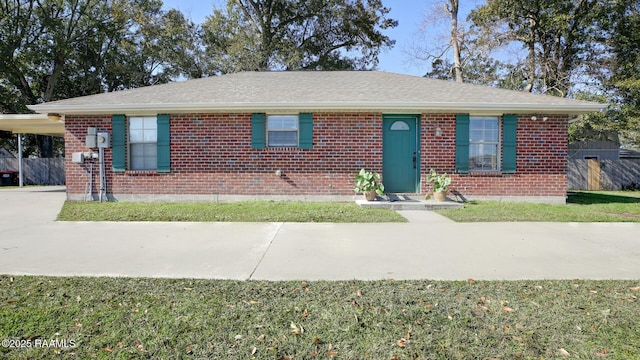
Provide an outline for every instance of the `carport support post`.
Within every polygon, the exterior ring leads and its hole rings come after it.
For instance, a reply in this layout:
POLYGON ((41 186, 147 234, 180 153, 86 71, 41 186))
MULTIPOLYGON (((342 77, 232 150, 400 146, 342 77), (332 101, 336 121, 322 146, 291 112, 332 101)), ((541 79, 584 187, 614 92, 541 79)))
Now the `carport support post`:
POLYGON ((22 134, 17 134, 18 140, 18 154, 19 182, 19 187, 22 188, 23 186, 23 157, 22 138, 22 134))

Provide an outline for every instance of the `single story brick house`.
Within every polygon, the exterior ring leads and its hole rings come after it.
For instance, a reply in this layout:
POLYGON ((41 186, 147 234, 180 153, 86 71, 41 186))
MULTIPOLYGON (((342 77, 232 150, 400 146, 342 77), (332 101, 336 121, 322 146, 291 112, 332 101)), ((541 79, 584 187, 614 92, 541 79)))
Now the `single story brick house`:
POLYGON ((111 146, 103 151, 108 198, 118 201, 230 201, 240 199, 282 199, 337 200, 353 199, 354 174, 363 167, 381 173, 387 192, 424 196, 431 190, 425 176, 430 168, 449 173, 454 180, 450 188, 456 195, 469 199, 498 198, 505 200, 564 203, 566 194, 567 132, 569 121, 579 114, 602 110, 603 104, 376 71, 246 72, 166 84, 51 102, 30 106, 37 113, 63 116, 65 129, 67 195, 69 199, 85 199, 90 182, 97 189, 97 174, 91 176, 95 161, 72 162, 72 153, 91 151, 85 142, 89 127, 110 135, 111 146))

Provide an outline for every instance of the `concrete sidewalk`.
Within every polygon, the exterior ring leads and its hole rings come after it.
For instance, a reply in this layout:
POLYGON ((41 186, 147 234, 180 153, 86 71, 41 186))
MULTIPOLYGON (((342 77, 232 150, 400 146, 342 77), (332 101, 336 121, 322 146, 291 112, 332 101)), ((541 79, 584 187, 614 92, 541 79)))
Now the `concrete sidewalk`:
POLYGON ((25 189, 0 189, 0 274, 11 274, 157 277, 273 280, 422 279, 464 280, 469 279, 640 279, 640 224, 606 223, 454 223, 433 213, 401 212, 412 221, 404 224, 389 223, 365 224, 300 223, 166 223, 54 222, 55 217, 65 198, 64 189, 29 188, 25 189))

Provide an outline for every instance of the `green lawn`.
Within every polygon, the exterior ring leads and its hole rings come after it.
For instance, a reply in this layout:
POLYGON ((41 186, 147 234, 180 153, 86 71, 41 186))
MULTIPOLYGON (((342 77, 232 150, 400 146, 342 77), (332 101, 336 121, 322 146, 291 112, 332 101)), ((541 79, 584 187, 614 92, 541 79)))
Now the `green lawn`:
POLYGON ((0 339, 21 340, 32 348, 0 348, 0 359, 30 359, 53 358, 57 353, 67 359, 470 359, 562 359, 567 352, 571 359, 638 359, 640 355, 640 281, 553 281, 475 282, 410 281, 278 282, 104 278, 0 277, 0 339), (34 348, 44 340, 73 341, 74 347, 34 348))
MULTIPOLYGON (((406 222, 405 218, 390 210, 374 209, 363 209, 354 204, 348 203, 279 202, 259 201, 228 203, 129 203, 125 202, 105 203, 66 201, 57 220, 64 221, 199 221, 206 222, 217 221, 242 222, 406 222)), ((640 191, 606 191, 601 192, 575 192, 570 195, 566 205, 557 205, 478 201, 467 202, 464 209, 442 210, 437 212, 453 220, 460 222, 523 221, 552 222, 640 222, 640 191)))
POLYGON ((640 222, 640 191, 613 191, 591 192, 582 191, 573 193, 568 197, 567 205, 554 205, 481 201, 472 201, 465 204, 465 209, 449 210, 442 210, 437 212, 453 220, 460 222, 500 222, 523 221, 546 222, 640 222))
POLYGON ((405 218, 393 211, 380 209, 364 209, 352 203, 279 202, 261 201, 238 202, 232 203, 138 203, 116 202, 105 203, 89 202, 66 201, 58 217, 59 221, 180 221, 213 222, 219 221, 228 222, 337 222, 341 223, 350 222, 407 222, 405 218))

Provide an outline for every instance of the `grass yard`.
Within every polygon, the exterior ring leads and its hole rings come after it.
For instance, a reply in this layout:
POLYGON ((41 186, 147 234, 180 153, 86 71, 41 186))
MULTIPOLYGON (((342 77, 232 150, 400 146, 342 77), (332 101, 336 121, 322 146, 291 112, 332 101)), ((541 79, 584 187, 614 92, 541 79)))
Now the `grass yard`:
POLYGON ((279 202, 261 201, 238 202, 232 203, 139 203, 117 202, 104 203, 71 201, 66 201, 58 217, 59 221, 182 221, 205 222, 332 222, 341 223, 356 222, 360 223, 375 222, 407 222, 405 218, 393 211, 380 209, 364 209, 352 203, 279 202))
POLYGON ((640 191, 606 191, 596 192, 578 191, 568 197, 567 205, 552 205, 482 201, 472 201, 465 204, 465 209, 449 210, 441 210, 436 212, 458 222, 501 222, 522 221, 545 222, 640 222, 640 191))
POLYGON ((0 277, 0 338, 32 345, 28 348, 9 347, 6 340, 0 348, 0 359, 41 359, 60 355, 67 359, 449 359, 637 359, 640 355, 640 283, 636 281, 571 281, 461 282, 415 281, 279 282, 105 278, 0 277), (34 347, 46 340, 73 343, 73 347, 34 347))
MULTIPOLYGON (((184 221, 207 222, 221 221, 226 222, 335 222, 339 223, 352 222, 360 223, 375 222, 407 222, 405 218, 390 210, 376 209, 363 209, 352 203, 278 202, 258 201, 227 203, 134 203, 120 202, 106 203, 66 201, 58 217, 62 221, 184 221)), ((455 221, 462 222, 500 222, 523 221, 546 222, 640 222, 640 191, 611 191, 593 192, 579 191, 570 195, 566 205, 557 205, 480 201, 467 202, 464 209, 441 210, 437 212, 455 221)))

